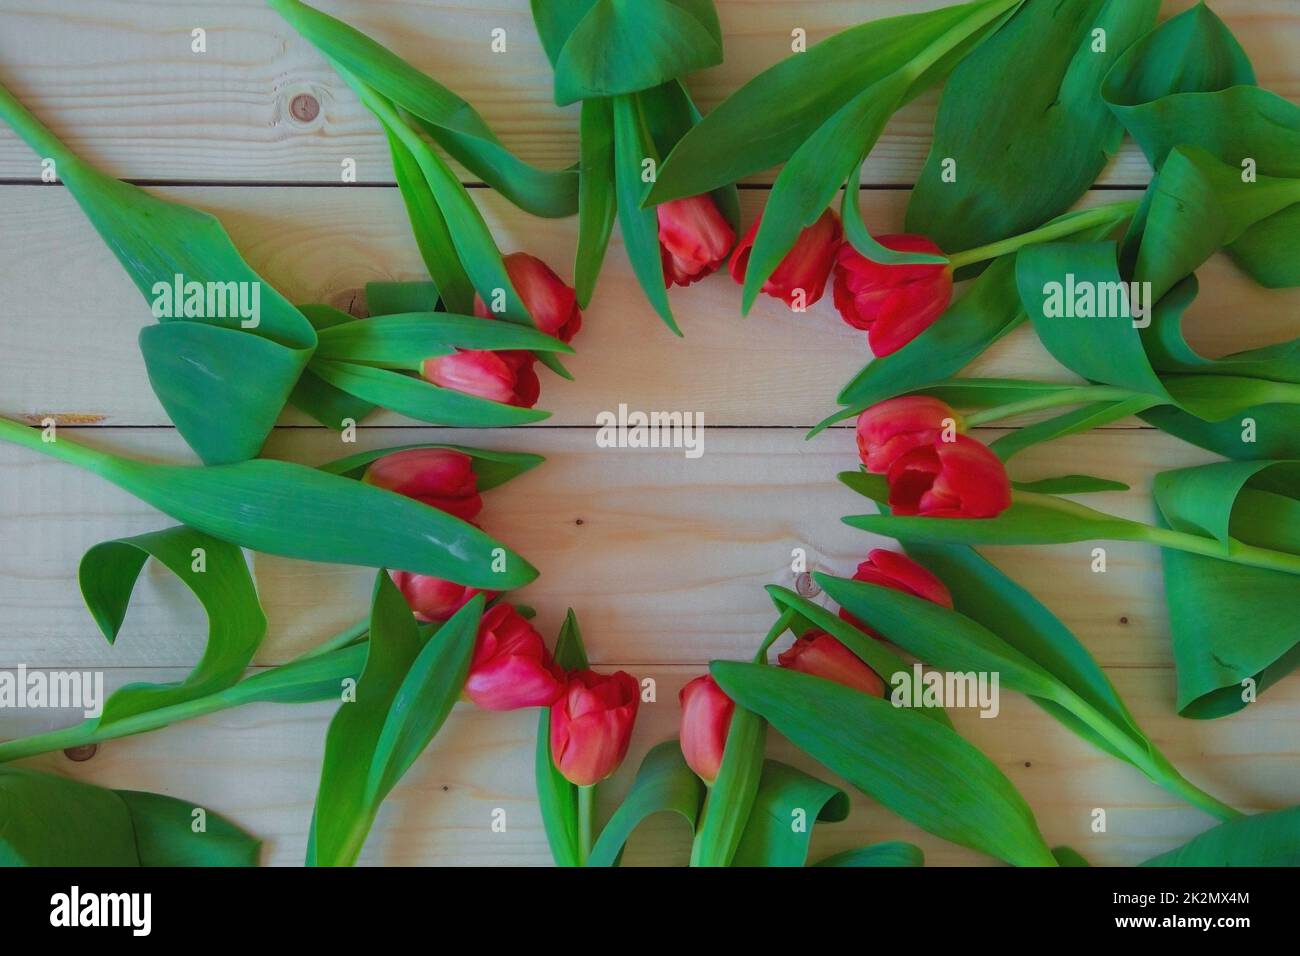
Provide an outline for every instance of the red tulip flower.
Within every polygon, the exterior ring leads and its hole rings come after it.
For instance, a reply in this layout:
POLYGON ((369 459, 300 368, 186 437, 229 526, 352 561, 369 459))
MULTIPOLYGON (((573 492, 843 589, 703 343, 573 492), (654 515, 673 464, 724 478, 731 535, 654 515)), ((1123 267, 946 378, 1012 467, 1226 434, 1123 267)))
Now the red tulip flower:
POLYGON ((952 408, 939 399, 927 396, 916 395, 897 397, 881 402, 862 412, 857 421, 857 442, 860 456, 868 471, 884 475, 896 459, 912 449, 929 445, 943 436, 946 429, 952 427, 954 431, 958 418, 952 408))
POLYGON ((681 709, 680 744, 686 763, 707 785, 712 785, 718 774, 735 705, 733 701, 725 694, 710 675, 703 675, 687 683, 680 691, 679 698, 681 709))
POLYGON ((447 620, 476 595, 482 593, 489 599, 495 597, 495 592, 488 592, 436 577, 403 571, 390 571, 390 575, 418 620, 427 622, 447 620))
POLYGON ((591 786, 611 775, 626 756, 640 699, 639 686, 634 676, 622 671, 603 676, 589 669, 569 673, 567 685, 559 698, 550 707, 550 745, 553 762, 562 775, 574 785, 591 786))
MULTIPOLYGON (((949 609, 953 609, 953 601, 947 586, 930 571, 904 554, 883 549, 873 549, 867 559, 858 565, 852 580, 885 586, 930 601, 949 609)), ((841 618, 867 632, 877 636, 873 630, 846 610, 842 609, 838 612, 841 618)))
POLYGON ((515 608, 506 604, 498 604, 487 611, 480 623, 474 655, 464 689, 466 696, 478 706, 488 710, 505 711, 529 707, 550 706, 565 689, 564 674, 553 662, 541 636, 515 608))
POLYGON ((960 434, 954 442, 937 441, 928 446, 915 448, 894 461, 888 472, 889 504, 894 514, 902 516, 916 515, 949 518, 988 518, 998 515, 1011 505, 1011 485, 1003 464, 993 452, 977 440, 960 434))
POLYGON ((885 683, 872 669, 836 638, 824 632, 811 632, 798 639, 792 647, 778 655, 778 661, 781 666, 802 673, 823 678, 876 697, 884 696, 885 683))
POLYGON ((426 448, 395 452, 379 458, 368 467, 362 481, 417 500, 467 521, 472 521, 482 509, 482 500, 478 493, 472 458, 462 453, 448 449, 426 448))
MULTIPOLYGON (((503 259, 511 283, 540 331, 569 343, 581 328, 582 316, 577 303, 575 290, 563 282, 555 272, 543 261, 526 253, 512 253, 503 259)), ((474 303, 474 315, 486 318, 496 318, 481 297, 476 295, 474 303)))
MULTIPOLYGON (((879 357, 898 351, 927 328, 947 309, 953 295, 953 274, 950 266, 937 264, 887 265, 874 262, 862 256, 846 242, 839 248, 835 269, 834 302, 844 321, 853 327, 867 331, 871 351, 879 357)), ((943 251, 926 237, 911 235, 891 235, 876 238, 880 244, 893 250, 943 255, 943 251)))
POLYGON ((531 353, 523 351, 501 351, 459 350, 453 354, 425 360, 422 370, 423 377, 435 385, 494 401, 529 409, 535 405, 540 395, 540 383, 533 367, 535 359, 531 353))
MULTIPOLYGON (((765 282, 761 290, 764 294, 781 299, 791 308, 811 306, 821 298, 842 239, 842 231, 838 217, 829 208, 813 225, 802 231, 794 246, 765 282)), ((738 245, 731 258, 730 273, 736 282, 743 285, 754 241, 761 222, 761 216, 751 226, 738 245)))
POLYGON ((661 252, 666 288, 675 285, 686 286, 716 271, 726 259, 736 241, 734 230, 721 213, 710 195, 701 195, 667 202, 657 206, 661 252))

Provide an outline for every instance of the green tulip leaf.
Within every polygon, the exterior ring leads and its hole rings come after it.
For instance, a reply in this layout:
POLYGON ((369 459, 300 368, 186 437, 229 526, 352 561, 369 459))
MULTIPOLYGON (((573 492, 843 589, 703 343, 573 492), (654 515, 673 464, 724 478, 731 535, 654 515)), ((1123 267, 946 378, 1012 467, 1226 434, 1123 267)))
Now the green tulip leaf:
MULTIPOLYGON (((365 105, 376 115, 388 136, 396 138, 410 153, 445 223, 456 255, 473 287, 484 301, 502 306, 494 314, 500 319, 535 328, 536 324, 513 285, 500 252, 482 215, 450 167, 406 122, 391 102, 366 85, 363 81, 336 63, 335 67, 365 105)), ((539 360, 558 374, 570 377, 554 354, 544 351, 536 354, 539 360)), ((467 290, 462 290, 445 301, 448 306, 467 313, 473 304, 460 302, 467 290)))
MULTIPOLYGON (((1014 490, 1012 505, 996 517, 979 519, 918 516, 898 516, 887 514, 849 516, 842 519, 850 526, 886 536, 924 543, 951 544, 1047 544, 1097 540, 1148 540, 1147 526, 1098 511, 1056 496, 1014 490)), ((883 477, 849 471, 838 476, 843 483, 881 504, 888 499, 883 477)))
POLYGON ((257 455, 316 347, 316 334, 307 319, 245 263, 217 219, 208 213, 161 199, 106 175, 76 156, 0 85, 0 115, 39 155, 54 160, 60 178, 144 297, 153 304, 159 324, 142 328, 139 340, 152 387, 182 436, 206 463, 219 464, 240 461, 257 455), (240 317, 245 304, 252 314, 240 317))
MULTIPOLYGON (((1178 710, 1186 717, 1215 718, 1244 709, 1257 695, 1300 665, 1300 626, 1292 612, 1297 585, 1295 575, 1266 568, 1250 567, 1211 557, 1166 549, 1163 556, 1165 585, 1178 682, 1178 710), (1239 626, 1245 620, 1253 622, 1249 629, 1239 626)), ((1300 463, 1296 462, 1224 462, 1157 474, 1153 494, 1163 522, 1173 530, 1211 536, 1227 545, 1235 543, 1300 554, 1300 463)))
POLYGON ((798 747, 892 811, 941 838, 984 852, 1015 865, 1056 865, 1027 804, 995 764, 950 728, 905 709, 822 679, 780 668, 716 660, 710 667, 715 680, 740 708, 752 709, 798 747))
POLYGON ((268 4, 342 71, 346 71, 412 116, 421 128, 458 161, 523 210, 542 217, 566 217, 577 209, 577 180, 572 170, 544 171, 523 162, 503 146, 480 115, 462 98, 421 72, 371 38, 348 25, 297 0, 268 0, 268 4))
POLYGON ((1020 4, 1020 0, 995 0, 958 9, 965 14, 957 25, 918 50, 905 66, 868 84, 837 109, 798 146, 775 181, 751 252, 744 283, 741 311, 748 312, 764 284, 793 247, 803 229, 812 225, 823 213, 843 184, 849 179, 843 207, 847 236, 863 244, 863 254, 881 255, 878 243, 866 241, 857 225, 859 217, 851 207, 858 202, 857 189, 859 178, 855 173, 879 137, 889 119, 914 91, 919 77, 926 76, 936 64, 945 61, 975 37, 1020 4))
MULTIPOLYGON (((925 600, 881 586, 822 575, 815 576, 830 597, 855 615, 869 621, 888 639, 937 669, 964 674, 998 674, 999 685, 1028 695, 1050 715, 1099 748, 1149 773, 1163 767, 1163 759, 1138 727, 1103 673, 1074 636, 1042 606, 967 548, 929 549, 945 561, 944 570, 973 567, 977 574, 964 588, 965 603, 984 613, 984 622, 925 600)), ((980 702, 968 698, 967 707, 980 702)))
MULTIPOLYGON (((1284 214, 1288 223, 1300 222, 1300 216, 1293 216, 1300 201, 1300 167, 1287 176, 1258 175, 1247 181, 1239 165, 1224 163, 1200 146, 1182 145, 1170 151, 1148 189, 1141 208, 1131 225, 1125 257, 1134 261, 1133 278, 1151 284, 1153 301, 1158 301, 1222 247, 1231 248, 1258 225, 1284 214)), ((1267 234, 1277 240, 1265 259, 1237 257, 1239 263, 1259 280, 1282 286, 1300 285, 1300 272, 1293 264, 1300 251, 1300 238, 1283 230, 1267 234), (1276 281, 1269 279, 1272 272, 1280 273, 1276 281)))
POLYGON ((365 642, 355 643, 363 634, 344 633, 349 643, 311 651, 283 665, 262 670, 233 685, 199 697, 143 711, 105 725, 97 718, 89 718, 78 725, 0 743, 0 763, 73 747, 87 745, 150 731, 208 714, 255 702, 284 703, 303 703, 338 698, 346 680, 356 680, 364 663, 368 648, 365 642))
POLYGON ((690 862, 690 866, 713 867, 731 866, 741 844, 757 799, 763 770, 767 723, 758 713, 737 700, 731 719, 721 763, 698 824, 690 862))
POLYGON ((594 292, 618 212, 618 200, 615 182, 614 122, 611 102, 607 99, 583 100, 581 109, 580 128, 579 233, 574 268, 577 299, 580 307, 586 309, 594 292))
MULTIPOLYGON (((331 386, 313 372, 309 367, 302 374, 289 399, 290 403, 322 424, 337 431, 343 430, 350 423, 359 423, 376 410, 375 406, 331 386)), ((354 321, 355 317, 348 313, 330 306, 320 305, 300 305, 299 309, 318 332, 354 321)))
POLYGON ((1114 242, 1052 243, 1024 248, 1017 257, 1017 282, 1024 307, 1045 347, 1058 361, 1086 379, 1169 401, 1168 397, 1145 352, 1139 328, 1144 319, 1120 275, 1114 242))
POLYGON ((630 791, 603 829, 592 849, 587 865, 601 867, 618 865, 625 845, 633 832, 646 818, 657 813, 670 812, 680 815, 694 832, 705 796, 705 786, 686 764, 677 740, 669 740, 653 747, 643 760, 630 791))
MULTIPOLYGON (((396 180, 421 257, 431 278, 435 301, 440 299, 457 312, 472 311, 475 291, 462 263, 451 231, 416 157, 397 135, 385 125, 384 130, 390 150, 396 180)), ((386 314, 376 310, 371 302, 371 315, 386 314)))
POLYGON ((110 790, 124 802, 130 816, 141 867, 256 867, 259 861, 261 843, 224 817, 175 797, 143 791, 110 790), (198 811, 202 811, 202 829, 196 829, 198 811))
MULTIPOLYGON (((841 107, 796 150, 777 177, 767 201, 746 269, 741 311, 748 313, 764 284, 794 246, 801 232, 819 219, 883 131, 886 122, 901 104, 911 85, 911 74, 901 72, 888 75, 864 90, 841 107)), ((850 189, 852 196, 844 201, 850 205, 858 200, 856 191, 850 189)))
POLYGON ((1123 52, 1154 25, 1160 0, 1066 0, 1056 3, 1026 3, 954 69, 941 99, 930 153, 909 202, 905 231, 926 235, 948 252, 962 251, 1026 232, 1069 209, 1091 186, 1119 145, 1124 130, 1100 95, 1101 80, 1123 52), (945 181, 945 162, 957 160, 956 180, 945 181))
POLYGON ((135 791, 104 789, 90 784, 21 768, 5 767, 0 774, 0 866, 78 867, 199 866, 257 866, 261 843, 218 814, 173 797, 135 791), (205 827, 199 832, 193 827, 200 813, 205 827))
MULTIPOLYGON (((1081 433, 1144 412, 1160 402, 1158 398, 1138 395, 1124 400, 1095 402, 1051 418, 1012 430, 992 442, 989 447, 1005 462, 1021 452, 1038 444, 1081 433)), ((1017 483, 1013 486, 1025 490, 1053 494, 1073 493, 1058 485, 1026 485, 1017 483)), ((1081 490, 1122 490, 1128 486, 1111 481, 1107 487, 1095 486, 1081 490)))
POLYGON ((930 47, 995 9, 1004 11, 1018 5, 1000 0, 988 0, 919 13, 876 20, 843 31, 793 55, 749 81, 714 110, 679 143, 662 166, 647 200, 651 205, 706 193, 786 161, 829 119, 864 90, 906 70, 915 74, 905 97, 910 100, 940 80, 982 34, 976 33, 929 65, 917 61, 930 47))
MULTIPOLYGON (((866 635, 862 630, 819 605, 786 588, 770 585, 766 589, 778 609, 796 612, 809 626, 835 637, 879 676, 886 687, 905 687, 912 700, 921 700, 919 689, 915 684, 911 667, 900 657, 881 642, 866 635)), ((925 706, 919 709, 924 715, 951 727, 950 719, 942 707, 925 706)))
MULTIPOLYGON (((577 787, 565 778, 554 764, 550 746, 550 708, 542 708, 540 713, 535 754, 535 776, 539 807, 552 856, 558 867, 577 867, 582 865, 579 836, 577 787)), ((587 669, 589 665, 576 615, 570 607, 557 640, 554 655, 555 664, 567 671, 587 669)))
POLYGON ((1088 475, 1066 475, 1029 482, 1013 481, 1011 486, 1017 490, 1041 494, 1057 495, 1084 494, 1128 490, 1130 486, 1122 482, 1088 475))
MULTIPOLYGON (((1026 319, 1016 284, 1016 255, 1004 255, 995 259, 935 323, 897 352, 870 362, 840 393, 836 400, 846 407, 818 424, 810 433, 809 438, 835 423, 854 416, 882 400, 945 382, 1026 319)), ((1123 217, 1122 210, 1116 210, 1115 219, 1098 223, 1077 213, 1066 213, 1043 228, 1079 227, 1072 235, 1089 241, 1104 238, 1123 217)))
POLYGON ((109 642, 114 643, 125 618, 133 589, 146 562, 151 556, 179 578, 198 599, 208 617, 209 627, 204 654, 183 682, 167 684, 132 683, 117 690, 106 703, 98 721, 101 728, 138 713, 170 706, 220 691, 239 681, 266 633, 267 621, 240 547, 187 527, 176 528, 98 544, 84 554, 78 571, 79 585, 90 613, 109 642))
POLYGON ((434 384, 416 376, 369 365, 320 358, 313 360, 311 368, 324 382, 350 395, 417 420, 441 426, 481 428, 520 426, 543 420, 551 415, 548 411, 505 404, 434 384))
POLYGON ((1300 806, 1285 809, 1252 815, 1224 823, 1197 836, 1183 846, 1145 861, 1140 865, 1146 867, 1300 867, 1300 806))
MULTIPOLYGON (((1275 177, 1300 177, 1300 107, 1273 93, 1259 88, 1248 57, 1224 23, 1202 2, 1172 18, 1128 49, 1105 78, 1102 92, 1111 109, 1137 141, 1154 167, 1161 169, 1172 150, 1183 145, 1201 147, 1227 165, 1252 171, 1275 177)), ((1295 237, 1300 228, 1300 207, 1292 206, 1251 226, 1228 250, 1240 265, 1263 285, 1288 288, 1300 283, 1295 237)))
POLYGON ((848 796, 841 790, 795 768, 774 760, 768 760, 764 763, 755 800, 732 865, 742 867, 802 867, 806 862, 812 837, 813 824, 819 821, 840 822, 848 817, 850 808, 848 796))
POLYGON ((850 417, 881 401, 945 381, 980 355, 990 346, 1022 323, 1025 318, 1015 286, 1015 256, 1005 256, 995 261, 940 318, 896 353, 875 359, 841 390, 837 398, 840 404, 848 407, 819 424, 814 430, 815 434, 837 421, 850 417))
POLYGON ((373 567, 391 567, 444 578, 473 587, 501 591, 520 587, 537 577, 535 568, 475 527, 436 508, 377 487, 290 462, 259 459, 229 465, 202 467, 165 465, 132 460, 93 450, 62 437, 56 442, 43 442, 39 432, 0 418, 0 438, 88 469, 180 522, 219 539, 257 551, 298 559, 373 567))
POLYGON ((841 852, 826 858, 813 865, 820 867, 851 867, 855 868, 876 867, 924 867, 924 854, 918 846, 900 841, 890 841, 841 852))
MULTIPOLYGON (((651 141, 658 156, 665 156, 703 119, 682 80, 674 80, 657 87, 642 91, 637 96, 651 141)), ((741 234, 741 217, 738 188, 734 183, 728 183, 712 190, 709 194, 737 237, 741 234)))
POLYGON ((1273 405, 1243 408, 1237 416, 1217 422, 1208 422, 1172 406, 1154 408, 1140 414, 1143 420, 1180 439, 1233 459, 1300 459, 1300 405, 1273 405))
POLYGON ((1083 868, 1091 867, 1089 862, 1078 852, 1067 846, 1061 846, 1052 848, 1052 852, 1060 867, 1083 868))
MULTIPOLYGON (((712 0, 584 0, 579 5, 588 8, 572 26, 554 59, 556 104, 565 105, 593 97, 607 97, 630 94, 665 83, 684 74, 716 65, 722 61, 722 35, 712 0)), ((563 16, 540 17, 539 24, 546 23, 543 35, 555 36, 559 22, 571 21, 572 12, 566 9, 563 16)), ((533 5, 534 13, 549 6, 574 7, 573 3, 539 1, 533 5)), ((547 48, 556 46, 552 37, 547 48)))
POLYGON ((507 322, 485 321, 481 318, 440 312, 426 312, 389 315, 356 320, 321 331, 316 358, 356 363, 418 372, 426 359, 454 353, 457 349, 502 351, 507 350, 545 351, 571 353, 573 349, 561 341, 534 329, 507 322))
MULTIPOLYGON (((369 315, 373 317, 418 312, 433 312, 438 310, 443 297, 437 283, 430 281, 401 281, 397 282, 368 282, 365 287, 365 296, 369 315)), ((464 298, 472 302, 473 291, 466 278, 465 287, 468 291, 464 298)))
POLYGON ((319 466, 320 471, 360 479, 370 464, 379 459, 395 453, 418 449, 439 449, 458 452, 471 458, 471 467, 474 473, 478 490, 485 491, 500 486, 539 465, 545 460, 542 456, 528 453, 487 450, 446 443, 415 443, 405 445, 368 450, 319 466))
POLYGON ((345 698, 329 727, 306 860, 309 866, 351 865, 356 861, 384 798, 432 740, 450 712, 467 678, 484 601, 478 594, 424 642, 406 602, 383 569, 376 578, 367 658, 353 696, 345 698))
POLYGON ((628 257, 638 281, 652 306, 671 331, 680 336, 681 332, 672 314, 665 286, 657 211, 653 208, 643 209, 642 203, 649 185, 642 179, 645 160, 658 161, 658 154, 653 143, 639 99, 636 95, 623 95, 613 99, 615 166, 615 182, 619 221, 628 257))

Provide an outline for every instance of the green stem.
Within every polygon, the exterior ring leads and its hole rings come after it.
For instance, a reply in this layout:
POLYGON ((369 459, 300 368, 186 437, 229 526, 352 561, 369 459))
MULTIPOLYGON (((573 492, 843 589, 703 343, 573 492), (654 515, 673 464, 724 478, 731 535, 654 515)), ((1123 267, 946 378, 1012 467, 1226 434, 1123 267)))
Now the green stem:
POLYGON ((1012 9, 1021 5, 1025 0, 1000 0, 986 4, 985 8, 972 13, 940 36, 907 63, 901 72, 914 83, 945 56, 964 42, 1012 9))
POLYGON ((1229 561, 1248 566, 1300 575, 1300 555, 1253 546, 1230 538, 1226 546, 1214 538, 1138 523, 1142 530, 1139 540, 1160 546, 1229 561))
POLYGON ((595 785, 589 786, 579 786, 577 796, 579 865, 586 867, 593 843, 593 824, 595 785))
POLYGON ((13 128, 32 149, 43 158, 53 158, 60 163, 71 157, 67 147, 18 100, 4 85, 0 83, 0 118, 13 128))
POLYGON ((1056 702, 1069 711, 1094 730, 1154 782, 1218 819, 1226 821, 1242 817, 1242 813, 1195 786, 1180 774, 1175 767, 1162 757, 1156 756, 1075 693, 1067 688, 1056 702))
MULTIPOLYGON (((349 628, 308 652, 278 668, 273 668, 212 694, 153 710, 127 716, 101 728, 99 718, 92 718, 73 726, 0 743, 0 764, 45 753, 117 739, 155 730, 255 701, 271 673, 346 647, 368 630, 368 621, 349 628)), ((348 676, 350 667, 339 667, 339 677, 348 676)))
POLYGON ((1016 251, 1028 245, 1047 242, 1068 237, 1090 227, 1119 222, 1134 215, 1139 208, 1140 202, 1135 200, 1098 206, 1047 224, 1029 232, 954 254, 950 258, 951 267, 956 270, 969 265, 993 259, 1016 251))
POLYGON ((1013 491, 1013 501, 1023 501, 1097 523, 1097 531, 1092 537, 1100 539, 1142 542, 1248 566, 1300 575, 1300 555, 1250 545, 1230 538, 1226 545, 1215 538, 1151 525, 1098 511, 1061 496, 1019 491, 1013 491))
POLYGON ((104 474, 105 466, 114 460, 112 455, 57 437, 58 426, 55 425, 54 440, 46 441, 43 426, 27 425, 0 417, 0 439, 58 459, 98 474, 104 474))
POLYGON ((767 653, 770 648, 789 628, 797 614, 793 608, 787 608, 767 634, 754 658, 754 663, 767 664, 767 653))
MULTIPOLYGON (((1145 396, 1137 392, 1112 386, 1084 385, 1076 387, 1064 387, 1048 393, 986 409, 963 416, 965 427, 977 427, 996 421, 1028 413, 1061 406, 1107 401, 1124 401, 1145 396)), ((1158 400, 1152 397, 1153 402, 1158 400)))

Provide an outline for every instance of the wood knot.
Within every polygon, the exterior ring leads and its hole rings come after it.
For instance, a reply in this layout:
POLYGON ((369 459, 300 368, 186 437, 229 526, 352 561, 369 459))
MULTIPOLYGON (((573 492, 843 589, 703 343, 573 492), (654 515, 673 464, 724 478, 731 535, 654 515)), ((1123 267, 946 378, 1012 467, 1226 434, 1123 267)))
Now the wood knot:
POLYGON ((364 288, 353 288, 339 291, 330 295, 327 300, 327 304, 356 318, 365 318, 369 315, 367 302, 364 288))
POLYGON ((810 572, 806 571, 797 575, 795 582, 795 589, 798 594, 805 598, 811 598, 815 597, 821 593, 821 588, 815 581, 810 572))
POLYGON ((76 762, 84 762, 90 760, 97 752, 98 744, 86 744, 64 749, 64 755, 70 760, 76 762))
POLYGON ((292 97, 289 106, 289 113, 295 121, 306 124, 314 122, 320 114, 320 103, 316 96, 309 93, 299 93, 292 97))

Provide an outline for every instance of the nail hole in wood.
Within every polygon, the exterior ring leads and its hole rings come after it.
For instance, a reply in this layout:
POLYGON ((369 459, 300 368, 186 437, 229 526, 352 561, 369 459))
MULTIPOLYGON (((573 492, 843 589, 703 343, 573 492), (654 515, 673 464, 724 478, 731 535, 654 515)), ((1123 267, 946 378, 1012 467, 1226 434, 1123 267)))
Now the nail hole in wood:
POLYGON ((64 754, 70 760, 76 762, 84 762, 90 760, 96 753, 98 748, 97 744, 87 744, 64 749, 64 754))

